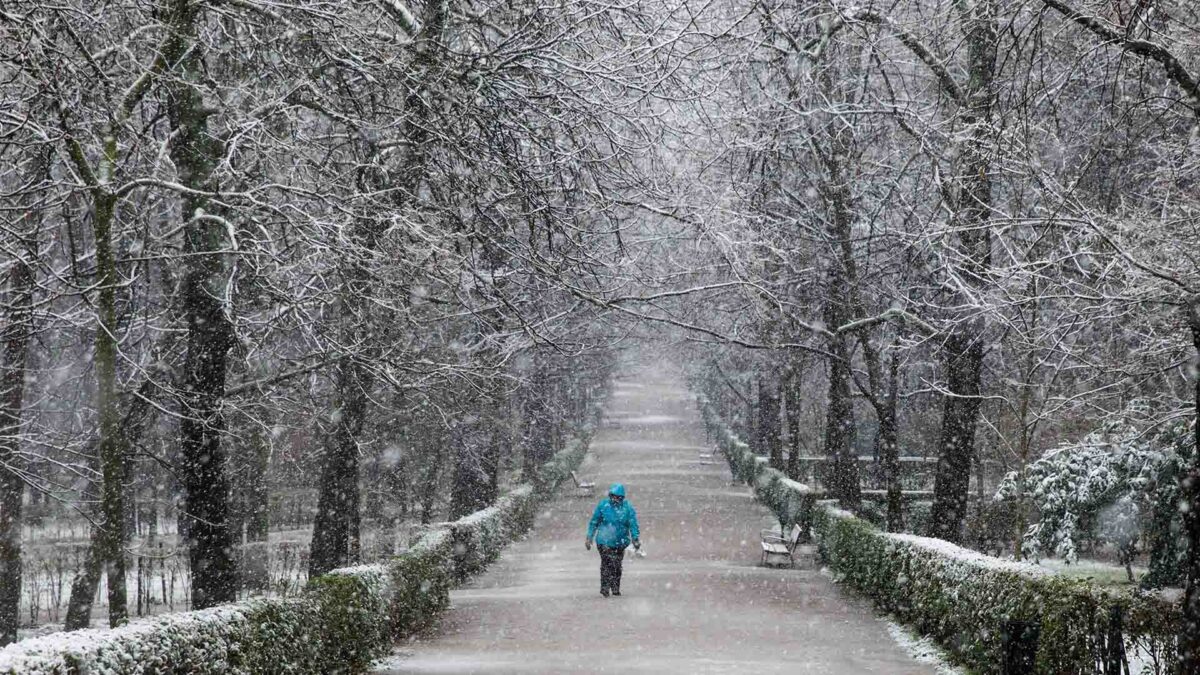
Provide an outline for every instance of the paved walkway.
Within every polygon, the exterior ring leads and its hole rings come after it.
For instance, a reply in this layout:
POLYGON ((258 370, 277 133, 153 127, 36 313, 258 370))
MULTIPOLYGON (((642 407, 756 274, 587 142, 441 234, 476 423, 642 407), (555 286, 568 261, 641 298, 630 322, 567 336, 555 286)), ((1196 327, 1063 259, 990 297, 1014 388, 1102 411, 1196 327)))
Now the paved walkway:
POLYGON ((566 487, 549 503, 526 539, 512 545, 487 572, 452 594, 452 606, 434 630, 399 648, 379 673, 552 673, 577 672, 676 673, 774 673, 934 675, 934 667, 915 662, 893 639, 867 602, 847 596, 808 561, 795 570, 759 568, 758 530, 772 522, 769 512, 754 502, 745 486, 732 486, 725 463, 701 466, 697 455, 708 448, 694 403, 677 374, 664 370, 618 381, 607 417, 580 472, 602 487, 594 498, 576 498, 566 487), (584 550, 586 520, 603 490, 611 481, 623 481, 639 514, 646 559, 626 559, 621 598, 604 598, 598 594, 598 555, 584 550))

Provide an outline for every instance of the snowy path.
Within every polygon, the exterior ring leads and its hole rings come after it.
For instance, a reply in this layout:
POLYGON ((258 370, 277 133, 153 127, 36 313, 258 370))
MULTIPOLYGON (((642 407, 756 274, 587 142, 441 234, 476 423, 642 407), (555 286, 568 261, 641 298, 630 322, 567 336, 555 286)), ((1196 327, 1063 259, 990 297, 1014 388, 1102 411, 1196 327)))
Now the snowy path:
POLYGON ((700 466, 697 454, 707 447, 696 411, 682 382, 667 372, 619 380, 605 422, 580 473, 600 484, 596 498, 575 498, 566 487, 541 515, 528 538, 511 546, 487 572, 452 594, 452 606, 434 630, 401 647, 376 673, 549 673, 578 672, 695 673, 775 673, 932 675, 938 671, 907 656, 866 602, 848 597, 807 560, 795 570, 758 568, 758 529, 771 523, 770 513, 754 502, 747 487, 732 487, 725 464, 700 466), (584 550, 585 525, 593 505, 611 481, 623 481, 639 514, 647 559, 626 559, 621 598, 604 598, 598 594, 598 555, 584 550))

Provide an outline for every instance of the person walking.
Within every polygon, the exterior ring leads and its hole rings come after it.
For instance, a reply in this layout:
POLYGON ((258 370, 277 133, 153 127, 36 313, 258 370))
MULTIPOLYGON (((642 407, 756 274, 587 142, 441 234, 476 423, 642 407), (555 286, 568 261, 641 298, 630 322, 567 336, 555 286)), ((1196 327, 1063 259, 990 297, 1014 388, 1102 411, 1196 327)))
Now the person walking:
POLYGON ((625 501, 625 487, 620 483, 614 483, 609 489, 607 498, 598 503, 589 522, 585 547, 590 551, 594 540, 600 556, 600 592, 604 597, 621 595, 620 588, 624 552, 631 542, 636 550, 640 550, 640 534, 636 511, 633 506, 625 501))

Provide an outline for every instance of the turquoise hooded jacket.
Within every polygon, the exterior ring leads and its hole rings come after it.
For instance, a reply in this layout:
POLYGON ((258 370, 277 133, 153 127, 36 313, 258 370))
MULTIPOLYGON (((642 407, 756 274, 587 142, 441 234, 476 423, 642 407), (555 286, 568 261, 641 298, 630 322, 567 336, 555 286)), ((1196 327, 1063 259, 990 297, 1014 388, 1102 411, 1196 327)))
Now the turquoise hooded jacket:
MULTIPOLYGON (((628 546, 632 540, 640 540, 639 527, 636 512, 633 506, 627 502, 622 502, 620 506, 613 506, 607 495, 595 508, 588 526, 587 538, 595 541, 598 545, 613 548, 623 548, 628 546)), ((609 494, 624 497, 624 486, 618 483, 610 487, 609 494)))

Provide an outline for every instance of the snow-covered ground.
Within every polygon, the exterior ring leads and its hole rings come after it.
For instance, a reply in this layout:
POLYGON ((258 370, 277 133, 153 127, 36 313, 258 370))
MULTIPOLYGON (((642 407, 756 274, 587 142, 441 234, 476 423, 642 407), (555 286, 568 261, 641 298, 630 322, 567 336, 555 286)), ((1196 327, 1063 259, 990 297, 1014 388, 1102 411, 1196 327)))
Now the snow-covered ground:
POLYGON ((918 634, 909 628, 889 619, 885 621, 890 635, 906 652, 919 662, 933 666, 939 675, 970 675, 967 671, 954 665, 945 651, 938 646, 932 639, 918 634))
POLYGON ((807 550, 795 569, 760 567, 759 529, 775 524, 770 513, 751 499, 745 486, 732 487, 725 463, 700 465, 696 448, 706 448, 704 433, 681 382, 659 374, 632 385, 622 380, 610 405, 619 426, 602 425, 581 473, 602 486, 617 480, 625 483, 640 519, 647 558, 626 557, 622 598, 599 596, 597 555, 584 549, 585 524, 596 501, 565 492, 547 506, 527 538, 511 546, 487 572, 451 594, 452 606, 435 629, 398 647, 397 652, 377 665, 377 673, 552 673, 575 672, 668 673, 805 673, 824 675, 934 675, 942 671, 898 645, 868 601, 851 596, 814 568, 807 550))
MULTIPOLYGON (((1116 585, 1129 585, 1127 572, 1123 566, 1107 562, 1083 559, 1074 563, 1070 563, 1060 558, 1043 558, 1037 562, 1037 566, 1050 570, 1057 574, 1075 578, 1088 578, 1098 583, 1116 585)), ((1144 566, 1133 566, 1135 581, 1140 578, 1148 571, 1144 566)))

